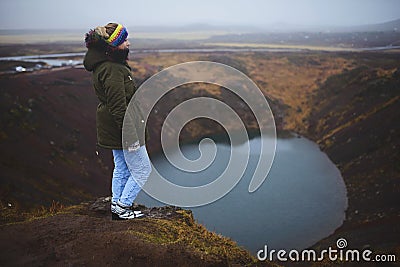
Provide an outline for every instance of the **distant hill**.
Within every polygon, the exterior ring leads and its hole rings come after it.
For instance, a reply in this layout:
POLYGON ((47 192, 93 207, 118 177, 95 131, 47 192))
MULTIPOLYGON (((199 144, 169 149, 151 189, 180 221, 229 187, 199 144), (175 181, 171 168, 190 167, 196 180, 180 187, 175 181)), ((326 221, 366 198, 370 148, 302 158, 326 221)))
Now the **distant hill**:
POLYGON ((385 32, 400 32, 400 18, 396 20, 390 21, 383 23, 376 24, 364 25, 350 27, 340 28, 334 29, 334 31, 356 32, 376 32, 376 31, 380 32, 384 31, 385 32))
POLYGON ((377 32, 375 31, 384 32, 400 32, 400 19, 395 20, 382 23, 365 25, 347 26, 339 26, 319 25, 315 26, 307 25, 298 25, 281 23, 269 25, 259 25, 255 26, 243 25, 223 25, 201 24, 193 24, 178 26, 132 26, 131 29, 135 29, 136 32, 220 32, 243 33, 277 32, 275 33, 284 32, 357 32, 377 32))
POLYGON ((341 33, 346 32, 344 33, 353 32, 400 32, 400 18, 395 20, 389 21, 383 23, 363 25, 347 26, 336 26, 322 25, 314 26, 298 25, 282 24, 266 25, 262 27, 262 31, 267 32, 302 32, 326 32, 341 33))

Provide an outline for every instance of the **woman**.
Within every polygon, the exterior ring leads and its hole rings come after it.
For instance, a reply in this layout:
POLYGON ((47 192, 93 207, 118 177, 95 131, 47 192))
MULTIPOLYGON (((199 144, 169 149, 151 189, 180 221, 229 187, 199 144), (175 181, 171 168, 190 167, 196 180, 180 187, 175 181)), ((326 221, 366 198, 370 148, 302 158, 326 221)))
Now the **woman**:
POLYGON ((136 90, 136 87, 131 76, 131 70, 127 63, 130 43, 127 39, 128 33, 123 25, 115 23, 109 23, 103 27, 97 27, 86 34, 85 41, 88 50, 84 59, 85 69, 93 73, 93 85, 99 102, 96 115, 97 137, 98 146, 105 148, 112 149, 114 164, 112 183, 112 196, 111 211, 113 220, 122 220, 138 218, 144 215, 139 211, 135 211, 131 208, 134 201, 151 171, 151 166, 144 142, 144 137, 139 137, 142 132, 144 125, 140 112, 135 107, 135 124, 133 128, 137 131, 131 134, 133 143, 122 146, 122 130, 125 113, 132 97, 136 90), (124 151, 122 147, 130 149, 124 151))

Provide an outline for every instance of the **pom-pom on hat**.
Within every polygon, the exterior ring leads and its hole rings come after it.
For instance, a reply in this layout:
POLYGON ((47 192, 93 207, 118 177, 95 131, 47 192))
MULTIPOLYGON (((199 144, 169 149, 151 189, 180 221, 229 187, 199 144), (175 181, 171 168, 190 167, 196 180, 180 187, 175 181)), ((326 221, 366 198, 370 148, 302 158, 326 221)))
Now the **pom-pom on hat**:
POLYGON ((104 40, 110 45, 115 47, 121 45, 127 38, 128 34, 127 30, 122 24, 118 24, 118 25, 112 34, 106 39, 104 40))

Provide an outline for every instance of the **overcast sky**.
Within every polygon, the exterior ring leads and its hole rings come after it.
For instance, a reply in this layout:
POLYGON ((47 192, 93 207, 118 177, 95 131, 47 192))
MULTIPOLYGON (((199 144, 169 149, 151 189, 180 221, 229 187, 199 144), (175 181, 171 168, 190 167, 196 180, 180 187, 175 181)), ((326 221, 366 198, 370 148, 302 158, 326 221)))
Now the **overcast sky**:
POLYGON ((285 23, 283 24, 338 26, 347 26, 380 23, 400 18, 400 0, 195 0, 127 0, 123 1, 110 0, 0 0, 0 29, 85 29, 115 21, 129 26, 170 25, 184 25, 198 23, 221 25, 265 26, 285 23))

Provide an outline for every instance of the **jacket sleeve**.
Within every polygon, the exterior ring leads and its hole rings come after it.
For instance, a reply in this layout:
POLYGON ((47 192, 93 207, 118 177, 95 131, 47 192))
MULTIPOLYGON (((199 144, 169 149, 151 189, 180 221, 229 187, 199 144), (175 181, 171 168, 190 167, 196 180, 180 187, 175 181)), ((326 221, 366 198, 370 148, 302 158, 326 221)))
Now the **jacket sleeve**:
POLYGON ((108 68, 103 77, 104 90, 106 98, 106 105, 110 113, 114 119, 118 127, 122 130, 124 117, 127 107, 125 91, 124 82, 124 74, 122 70, 118 68, 108 68))

